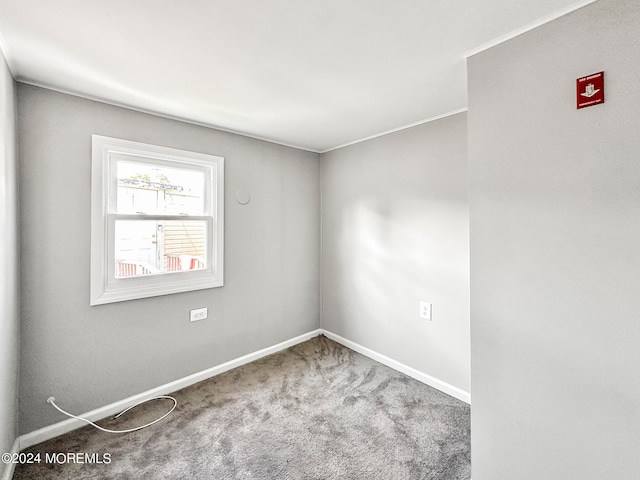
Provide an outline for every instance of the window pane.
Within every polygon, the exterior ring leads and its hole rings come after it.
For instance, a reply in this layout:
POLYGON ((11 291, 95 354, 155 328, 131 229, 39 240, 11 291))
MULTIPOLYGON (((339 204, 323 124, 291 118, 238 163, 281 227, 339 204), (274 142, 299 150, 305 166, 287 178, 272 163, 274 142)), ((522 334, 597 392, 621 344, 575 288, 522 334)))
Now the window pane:
POLYGON ((120 160, 117 165, 117 202, 116 213, 127 214, 159 214, 182 215, 202 215, 206 213, 205 200, 205 174, 204 170, 174 168, 155 164, 140 163, 120 160))
POLYGON ((115 278, 122 278, 182 271, 202 270, 207 268, 206 252, 207 224, 206 220, 115 220, 115 278))

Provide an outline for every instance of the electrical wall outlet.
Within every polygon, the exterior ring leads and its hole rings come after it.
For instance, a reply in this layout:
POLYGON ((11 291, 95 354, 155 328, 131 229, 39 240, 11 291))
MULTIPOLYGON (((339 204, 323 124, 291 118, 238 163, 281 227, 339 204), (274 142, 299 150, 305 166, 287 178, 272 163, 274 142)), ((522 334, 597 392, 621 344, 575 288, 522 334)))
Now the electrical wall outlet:
POLYGON ((420 304, 420 318, 425 319, 431 321, 432 319, 432 304, 427 302, 421 301, 420 304))
POLYGON ((190 321, 192 322, 202 320, 207 318, 208 314, 208 308, 204 307, 206 308, 195 309, 190 311, 190 321))

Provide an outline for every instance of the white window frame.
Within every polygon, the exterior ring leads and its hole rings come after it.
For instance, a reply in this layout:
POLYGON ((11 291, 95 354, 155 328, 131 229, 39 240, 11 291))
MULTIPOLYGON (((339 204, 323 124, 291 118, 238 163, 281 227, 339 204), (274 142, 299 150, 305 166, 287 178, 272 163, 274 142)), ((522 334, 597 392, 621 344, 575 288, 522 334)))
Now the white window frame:
POLYGON ((90 306, 223 286, 224 200, 224 157, 192 152, 97 135, 92 135, 91 217, 91 243, 90 306), (115 223, 116 219, 149 220, 159 219, 170 220, 207 220, 207 265, 205 269, 173 272, 125 278, 115 278, 115 223), (117 190, 116 163, 124 159, 139 162, 174 166, 205 171, 207 179, 205 191, 210 209, 201 216, 125 214, 115 212, 117 190))

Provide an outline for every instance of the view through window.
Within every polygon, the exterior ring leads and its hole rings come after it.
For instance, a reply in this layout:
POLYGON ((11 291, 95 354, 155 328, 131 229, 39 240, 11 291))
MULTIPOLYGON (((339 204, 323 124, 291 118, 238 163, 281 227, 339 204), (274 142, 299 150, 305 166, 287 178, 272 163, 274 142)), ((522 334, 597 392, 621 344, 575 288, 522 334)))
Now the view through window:
MULTIPOLYGON (((192 270, 207 269, 207 222, 203 220, 136 219, 138 218, 115 220, 115 274, 117 278, 192 270)), ((201 216, 206 213, 204 172, 119 160, 117 168, 117 213, 132 215, 156 215, 201 216)))

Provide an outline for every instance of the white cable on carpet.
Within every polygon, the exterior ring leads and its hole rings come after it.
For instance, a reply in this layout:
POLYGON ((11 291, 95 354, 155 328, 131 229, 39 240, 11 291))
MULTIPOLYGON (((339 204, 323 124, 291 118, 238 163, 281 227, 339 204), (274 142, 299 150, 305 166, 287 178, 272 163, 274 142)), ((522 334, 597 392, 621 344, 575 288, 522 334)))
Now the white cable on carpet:
POLYGON ((137 403, 127 408, 115 416, 114 419, 119 417, 133 408, 152 400, 163 399, 170 399, 175 403, 170 410, 161 417, 145 425, 125 430, 112 430, 104 428, 87 419, 74 415, 64 410, 55 404, 55 397, 49 397, 46 402, 49 403, 60 412, 72 418, 78 419, 91 425, 98 429, 108 433, 130 433, 150 426, 158 422, 166 417, 173 412, 177 405, 177 400, 171 396, 161 395, 137 403))

